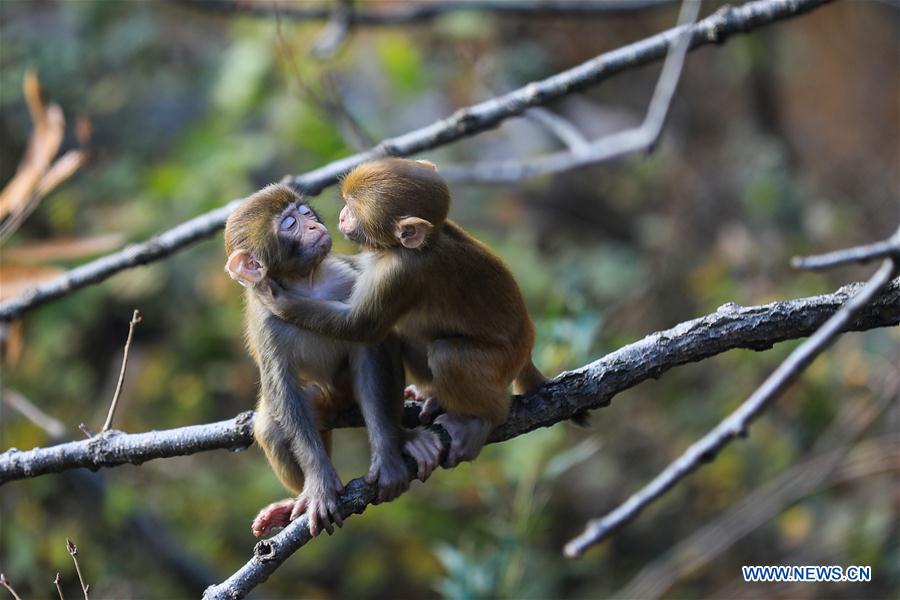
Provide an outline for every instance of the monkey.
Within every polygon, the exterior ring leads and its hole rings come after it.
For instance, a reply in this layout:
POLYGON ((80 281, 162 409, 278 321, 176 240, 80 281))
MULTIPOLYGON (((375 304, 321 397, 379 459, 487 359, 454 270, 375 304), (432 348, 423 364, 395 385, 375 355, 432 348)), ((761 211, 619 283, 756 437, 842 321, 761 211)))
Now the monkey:
POLYGON ((253 433, 282 484, 296 496, 264 507, 252 524, 251 530, 258 538, 308 512, 310 533, 316 537, 323 527, 330 535, 334 525, 342 526, 337 501, 344 488, 330 460, 331 434, 319 425, 356 401, 365 420, 371 445, 371 467, 364 479, 369 484, 378 483, 377 503, 393 499, 408 488, 407 471, 400 447, 416 461, 418 478, 424 481, 438 464, 441 444, 421 429, 400 429, 404 380, 399 341, 389 336, 369 345, 332 339, 278 319, 260 302, 261 290, 274 284, 299 296, 339 302, 349 297, 363 268, 356 257, 331 254, 331 235, 307 201, 285 185, 273 184, 254 194, 228 216, 225 229, 226 271, 245 288, 245 341, 260 373, 261 382, 253 433))
POLYGON ((420 418, 427 422, 435 412, 435 403, 446 412, 433 420, 450 434, 451 444, 443 466, 451 467, 477 456, 493 428, 507 419, 511 401, 509 385, 517 395, 531 391, 547 380, 530 359, 536 333, 520 290, 508 268, 490 249, 447 218, 450 202, 449 188, 433 162, 388 158, 361 164, 346 175, 340 188, 345 204, 339 216, 339 231, 361 245, 364 268, 347 302, 302 297, 291 291, 272 286, 263 300, 271 311, 286 321, 327 336, 350 341, 375 343, 395 331, 403 340, 405 368, 416 386, 406 392, 426 402, 420 418))

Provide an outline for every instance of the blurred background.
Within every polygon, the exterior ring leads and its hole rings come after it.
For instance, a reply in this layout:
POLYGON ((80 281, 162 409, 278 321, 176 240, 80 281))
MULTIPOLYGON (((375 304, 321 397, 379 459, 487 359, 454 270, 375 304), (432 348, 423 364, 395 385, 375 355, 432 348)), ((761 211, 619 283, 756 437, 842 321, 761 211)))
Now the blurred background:
MULTIPOLYGON (((560 425, 487 448, 476 462, 437 474, 396 501, 350 519, 340 533, 305 546, 256 591, 256 597, 469 598, 733 597, 886 598, 900 593, 898 450, 898 330, 846 334, 740 440, 668 494, 615 537, 572 562, 560 549, 590 519, 616 506, 740 403, 797 344, 789 341, 765 352, 738 351, 676 369, 615 398, 611 407, 595 412, 589 431, 560 425), (745 564, 863 564, 874 570, 870 584, 743 585, 739 567, 745 564)), ((412 25, 355 28, 331 58, 312 56, 325 24, 201 9, 178 3, 2 0, 0 10, 0 183, 12 179, 33 129, 22 88, 29 69, 67 117, 61 151, 82 152, 71 177, 54 188, 2 245, 1 295, 6 298, 81 262, 150 236, 289 174, 301 174, 379 140, 423 126, 460 109, 674 25, 678 4, 614 15, 533 18, 461 11, 412 25)), ((496 250, 516 274, 538 328, 535 361, 549 375, 579 367, 649 333, 713 311, 726 301, 749 305, 822 293, 869 276, 864 266, 813 274, 792 271, 789 258, 886 238, 900 221, 900 127, 898 73, 900 11, 886 2, 841 2, 689 54, 661 145, 651 154, 510 185, 453 185, 452 218, 496 250)), ((224 253, 220 234, 164 261, 131 270, 29 313, 10 330, 3 359, 2 451, 82 438, 78 423, 99 430, 112 396, 133 308, 141 311, 115 426, 130 433, 227 419, 255 403, 257 373, 242 344, 241 289, 223 273, 224 253), (38 427, 10 405, 28 401, 63 425, 38 427)), ((53 597, 57 571, 67 594, 80 593, 64 539, 73 539, 93 598, 189 598, 233 572, 251 556, 250 521, 260 507, 285 495, 258 448, 235 454, 218 451, 106 470, 49 475, 0 487, 0 568, 23 597, 53 597)), ((660 63, 626 73, 547 107, 591 138, 640 123, 659 73, 660 63)), ((520 117, 491 132, 419 156, 443 165, 532 156, 561 148, 539 121, 520 117)), ((365 433, 345 430, 336 434, 335 462, 344 480, 363 474, 369 462, 365 433)), ((333 186, 313 201, 333 230, 340 204, 333 186)), ((354 252, 352 245, 336 238, 335 251, 354 252)), ((721 6, 705 1, 703 16, 721 6)))

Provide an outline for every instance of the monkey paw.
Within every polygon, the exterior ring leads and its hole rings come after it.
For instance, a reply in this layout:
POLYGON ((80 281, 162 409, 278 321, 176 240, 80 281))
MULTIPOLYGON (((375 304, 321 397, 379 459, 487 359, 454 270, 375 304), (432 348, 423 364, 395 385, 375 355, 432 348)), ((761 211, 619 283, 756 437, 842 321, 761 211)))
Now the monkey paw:
POLYGON ((364 479, 366 483, 371 484, 377 483, 379 490, 374 504, 391 501, 408 489, 409 483, 406 465, 400 453, 395 451, 393 452, 373 452, 370 469, 364 479))
POLYGON ((417 465, 417 478, 424 483, 439 464, 442 447, 441 439, 436 434, 421 427, 410 430, 405 430, 404 437, 403 452, 413 458, 417 465))
POLYGON ((461 462, 473 460, 477 457, 486 441, 488 436, 492 429, 490 422, 486 419, 481 417, 453 415, 444 413, 435 419, 435 424, 443 427, 451 437, 451 443, 444 466, 451 469, 461 462))
POLYGON ((339 496, 344 490, 339 478, 335 472, 322 478, 313 480, 308 477, 303 491, 294 502, 290 517, 292 522, 306 512, 308 517, 310 534, 315 538, 323 529, 330 535, 334 532, 334 524, 341 528, 343 521, 339 509, 339 496))
POLYGON ((251 525, 251 531, 255 537, 261 537, 269 534, 272 529, 287 526, 290 522, 291 513, 296 501, 293 497, 270 504, 262 509, 261 509, 251 525))
POLYGON ((414 401, 420 403, 419 421, 426 425, 431 424, 434 419, 440 412, 441 408, 436 398, 430 395, 431 391, 429 387, 423 390, 413 384, 406 387, 404 391, 404 399, 414 401))

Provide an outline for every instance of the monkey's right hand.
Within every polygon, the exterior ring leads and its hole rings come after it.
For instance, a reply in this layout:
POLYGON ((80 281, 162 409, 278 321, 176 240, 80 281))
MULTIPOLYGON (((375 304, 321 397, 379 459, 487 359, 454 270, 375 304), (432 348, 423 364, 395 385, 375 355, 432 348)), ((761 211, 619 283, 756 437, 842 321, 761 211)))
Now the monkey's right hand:
POLYGON ((418 427, 410 430, 404 430, 404 436, 403 451, 417 463, 417 478, 424 483, 439 464, 442 447, 441 439, 433 432, 423 427, 418 427))
POLYGON ((307 477, 303 490, 296 500, 289 520, 294 520, 304 513, 308 514, 310 534, 315 538, 323 528, 330 535, 334 530, 333 524, 341 527, 343 523, 339 510, 338 496, 345 490, 335 471, 331 468, 330 473, 307 477))

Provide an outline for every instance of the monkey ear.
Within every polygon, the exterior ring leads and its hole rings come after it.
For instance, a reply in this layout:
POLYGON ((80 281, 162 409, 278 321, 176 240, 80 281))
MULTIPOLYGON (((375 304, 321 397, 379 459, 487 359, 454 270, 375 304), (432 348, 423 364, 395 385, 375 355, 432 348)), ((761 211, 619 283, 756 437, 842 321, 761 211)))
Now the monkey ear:
POLYGON ((419 160, 414 161, 435 171, 437 171, 438 170, 437 165, 432 162, 427 160, 421 159, 417 159, 419 160))
POLYGON ((235 251, 228 257, 225 268, 231 277, 240 284, 245 287, 251 287, 263 279, 266 274, 266 269, 260 262, 256 260, 248 250, 240 249, 235 251))
POLYGON ((417 217, 405 217, 397 222, 395 229, 395 235, 404 247, 412 249, 419 249, 424 245, 428 237, 434 228, 431 222, 417 217))

